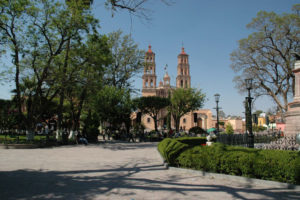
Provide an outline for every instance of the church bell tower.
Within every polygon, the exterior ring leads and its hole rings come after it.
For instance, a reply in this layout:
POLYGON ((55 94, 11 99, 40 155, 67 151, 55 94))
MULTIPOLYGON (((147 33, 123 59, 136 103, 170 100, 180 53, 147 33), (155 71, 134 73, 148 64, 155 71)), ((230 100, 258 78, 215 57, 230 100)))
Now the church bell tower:
POLYGON ((143 81, 143 85, 142 94, 144 96, 152 96, 156 95, 156 90, 155 92, 156 86, 156 81, 157 77, 156 74, 155 55, 151 48, 151 46, 150 44, 148 50, 145 54, 145 60, 144 73, 142 77, 143 81))
POLYGON ((183 47, 181 52, 178 56, 177 76, 176 79, 176 87, 179 88, 189 88, 191 87, 191 83, 190 70, 188 56, 189 58, 188 54, 186 54, 183 47))

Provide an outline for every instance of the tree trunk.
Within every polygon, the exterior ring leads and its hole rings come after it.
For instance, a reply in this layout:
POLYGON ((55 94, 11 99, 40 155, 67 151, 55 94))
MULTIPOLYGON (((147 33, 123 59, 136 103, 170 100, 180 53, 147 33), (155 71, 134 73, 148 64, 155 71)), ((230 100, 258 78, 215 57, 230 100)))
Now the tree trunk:
POLYGON ((69 38, 67 42, 66 51, 65 62, 64 62, 62 78, 60 94, 60 99, 58 113, 58 131, 60 131, 61 133, 62 127, 63 109, 63 104, 65 96, 65 77, 67 69, 69 57, 70 45, 71 39, 69 38))
POLYGON ((153 117, 155 128, 156 133, 158 131, 157 124, 157 117, 155 116, 153 117))
POLYGON ((19 76, 20 72, 19 55, 19 51, 16 43, 15 46, 14 56, 15 58, 14 62, 16 69, 15 77, 16 91, 16 99, 18 111, 18 120, 21 125, 23 123, 22 110, 22 106, 20 90, 19 76))
POLYGON ((81 94, 80 98, 79 107, 78 105, 78 110, 77 114, 74 119, 75 126, 75 130, 79 130, 79 124, 81 113, 85 98, 86 98, 86 89, 85 87, 81 94))
POLYGON ((180 117, 177 116, 173 116, 175 123, 176 132, 179 132, 180 121, 180 117))

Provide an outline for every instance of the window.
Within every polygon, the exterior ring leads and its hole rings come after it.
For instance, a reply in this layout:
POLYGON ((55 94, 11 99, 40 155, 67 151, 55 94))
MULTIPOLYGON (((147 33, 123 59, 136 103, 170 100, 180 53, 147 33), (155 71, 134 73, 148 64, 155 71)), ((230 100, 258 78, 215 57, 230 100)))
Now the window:
POLYGON ((186 119, 184 117, 183 122, 184 123, 186 123, 186 119))
POLYGON ((151 78, 150 85, 152 88, 153 86, 153 80, 151 78))
POLYGON ((181 80, 181 85, 180 83, 182 89, 183 87, 183 80, 181 80))
POLYGON ((147 123, 150 123, 150 119, 151 120, 148 116, 147 121, 147 123))
POLYGON ((181 75, 183 75, 183 69, 181 69, 181 75))

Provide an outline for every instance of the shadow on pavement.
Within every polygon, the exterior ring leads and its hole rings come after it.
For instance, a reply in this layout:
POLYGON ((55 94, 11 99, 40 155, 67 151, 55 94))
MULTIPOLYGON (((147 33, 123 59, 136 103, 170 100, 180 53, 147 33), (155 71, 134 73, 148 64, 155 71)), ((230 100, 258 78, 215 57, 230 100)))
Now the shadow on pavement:
POLYGON ((100 147, 105 149, 109 149, 114 151, 123 150, 131 150, 144 149, 151 148, 155 147, 156 148, 158 143, 156 142, 152 142, 132 143, 127 142, 113 141, 107 141, 109 142, 99 144, 100 147))
POLYGON ((224 192, 230 195, 235 199, 247 199, 247 194, 257 194, 265 196, 265 199, 278 199, 287 200, 300 199, 300 191, 288 190, 283 191, 279 188, 257 189, 253 189, 247 186, 238 188, 222 185, 209 185, 185 184, 177 182, 175 177, 165 181, 158 180, 159 177, 152 177, 152 179, 144 178, 138 178, 134 176, 141 172, 145 173, 157 170, 166 170, 160 165, 153 165, 127 167, 127 165, 118 167, 114 166, 107 166, 107 169, 93 170, 63 171, 42 171, 28 170, 6 171, 1 171, 0 174, 1 179, 0 184, 1 199, 9 200, 16 199, 91 199, 96 198, 99 194, 108 199, 112 195, 117 195, 126 199, 131 199, 132 196, 136 195, 135 191, 162 191, 174 193, 178 193, 184 197, 188 198, 189 192, 199 192, 203 191, 210 192, 224 192))

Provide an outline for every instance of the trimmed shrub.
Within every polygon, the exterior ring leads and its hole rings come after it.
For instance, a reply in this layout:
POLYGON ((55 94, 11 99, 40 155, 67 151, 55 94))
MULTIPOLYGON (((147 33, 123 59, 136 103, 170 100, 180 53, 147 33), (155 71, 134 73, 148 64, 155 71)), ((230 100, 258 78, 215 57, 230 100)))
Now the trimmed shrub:
POLYGON ((179 138, 176 138, 175 140, 188 145, 191 146, 201 145, 206 144, 207 139, 205 138, 207 137, 183 137, 179 138))
POLYGON ((177 163, 176 159, 182 151, 189 147, 188 145, 177 141, 173 139, 167 138, 161 142, 159 143, 158 148, 159 151, 166 161, 171 165, 176 165, 177 163))
POLYGON ((207 135, 208 133, 203 129, 200 127, 197 126, 193 127, 189 129, 189 133, 202 134, 203 134, 207 135))
POLYGON ((300 152, 294 151, 270 150, 252 149, 241 147, 228 146, 220 143, 216 143, 211 146, 206 146, 198 145, 204 143, 204 138, 181 138, 173 139, 167 138, 158 144, 158 149, 161 154, 170 165, 212 172, 248 177, 296 184, 300 184, 300 152))
POLYGON ((220 144, 215 144, 212 146, 197 146, 189 149, 181 153, 177 159, 178 164, 180 167, 219 173, 242 176, 289 183, 298 184, 300 183, 300 153, 293 151, 269 150, 262 150, 228 146, 220 144))

